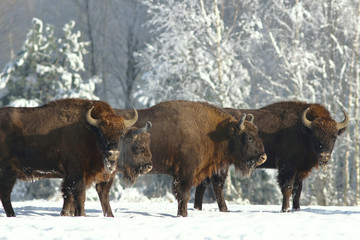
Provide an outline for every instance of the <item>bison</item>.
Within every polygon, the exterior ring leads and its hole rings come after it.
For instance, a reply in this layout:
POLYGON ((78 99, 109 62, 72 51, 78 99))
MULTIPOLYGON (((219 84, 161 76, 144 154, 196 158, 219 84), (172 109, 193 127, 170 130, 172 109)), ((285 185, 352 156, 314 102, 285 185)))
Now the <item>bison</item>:
MULTIPOLYGON (((135 116, 129 120, 115 114, 112 108, 106 102, 75 99, 64 99, 51 102, 41 107, 29 108, 21 108, 5 107, 0 109, 0 198, 7 216, 15 216, 11 203, 10 197, 12 189, 17 179, 28 180, 35 180, 39 178, 63 178, 62 189, 64 200, 63 210, 67 210, 73 204, 76 217, 85 215, 84 207, 85 195, 85 189, 93 182, 104 182, 114 174, 122 143, 129 128, 135 124, 138 116, 135 109, 135 116)), ((124 167, 136 167, 149 166, 152 162, 148 160, 144 162, 132 163, 123 163, 124 167)), ((60 215, 68 215, 70 211, 62 211, 60 215)))
MULTIPOLYGON (((339 123, 332 119, 328 110, 323 105, 294 101, 274 103, 256 110, 251 110, 223 109, 232 115, 239 118, 243 112, 248 114, 252 114, 256 117, 254 122, 258 128, 260 137, 264 144, 268 159, 260 168, 278 168, 278 182, 283 196, 282 211, 286 212, 290 211, 289 200, 292 195, 293 199, 293 210, 300 210, 300 198, 303 180, 308 177, 314 167, 323 166, 327 165, 334 147, 337 136, 345 131, 349 118, 344 110, 345 119, 339 123)), ((222 193, 224 181, 226 177, 227 171, 223 171, 221 174, 214 174, 211 179, 207 178, 200 184, 196 188, 194 207, 201 210, 203 194, 208 184, 212 182, 220 211, 227 211, 227 207, 222 193)))
MULTIPOLYGON (((150 135, 148 132, 152 125, 150 121, 147 121, 145 127, 139 129, 135 127, 131 128, 124 137, 122 150, 119 158, 119 162, 118 171, 123 172, 123 175, 126 181, 131 184, 134 184, 137 177, 141 174, 145 174, 149 172, 152 168, 151 159, 152 159, 152 155, 150 151, 150 135), (139 162, 148 162, 148 164, 138 165, 134 165, 131 163, 136 163, 139 162)), ((104 216, 110 217, 114 217, 109 202, 109 193, 115 177, 114 173, 107 181, 103 181, 97 182, 95 187, 99 197, 101 204, 104 216)), ((71 214, 73 214, 73 209, 71 209, 71 214)))
MULTIPOLYGON (((177 216, 187 216, 187 204, 189 200, 191 186, 199 184, 205 178, 226 168, 232 163, 245 174, 250 174, 252 169, 266 161, 266 156, 263 145, 258 136, 256 126, 252 123, 245 120, 245 115, 239 120, 235 120, 232 116, 221 109, 212 105, 205 103, 185 101, 170 101, 157 104, 152 107, 138 110, 139 118, 135 125, 142 126, 148 119, 154 124, 150 131, 151 135, 151 141, 150 146, 152 157, 153 168, 149 173, 156 174, 166 174, 173 177, 173 192, 178 202, 178 209, 177 216)), ((129 116, 130 112, 122 110, 115 110, 116 113, 125 117, 129 116)), ((103 186, 98 185, 98 191, 106 187, 105 183, 103 186)), ((109 204, 102 202, 102 207, 109 204)))

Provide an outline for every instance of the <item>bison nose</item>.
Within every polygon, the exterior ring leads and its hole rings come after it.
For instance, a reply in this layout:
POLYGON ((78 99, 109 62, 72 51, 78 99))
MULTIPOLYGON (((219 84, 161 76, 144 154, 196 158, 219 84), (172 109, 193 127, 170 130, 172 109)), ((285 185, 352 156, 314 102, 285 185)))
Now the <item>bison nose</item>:
POLYGON ((119 158, 120 152, 117 150, 110 150, 108 153, 111 155, 107 158, 111 161, 115 161, 119 158))
POLYGON ((141 174, 145 174, 151 171, 153 167, 152 164, 147 164, 145 165, 140 168, 140 172, 141 174))
POLYGON ((259 157, 259 159, 256 164, 256 166, 258 166, 264 163, 267 159, 267 155, 265 153, 263 154, 259 157))
POLYGON ((330 159, 331 155, 330 153, 320 153, 319 156, 319 160, 322 162, 326 162, 330 159))

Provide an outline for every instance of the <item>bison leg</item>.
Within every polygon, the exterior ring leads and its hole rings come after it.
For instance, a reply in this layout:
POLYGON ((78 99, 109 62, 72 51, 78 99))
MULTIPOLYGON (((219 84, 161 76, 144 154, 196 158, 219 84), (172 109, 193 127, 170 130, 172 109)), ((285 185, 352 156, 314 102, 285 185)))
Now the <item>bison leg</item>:
POLYGON ((196 187, 195 196, 194 204, 194 208, 198 210, 202 210, 202 206, 203 198, 205 191, 210 182, 210 178, 207 178, 200 183, 202 184, 200 184, 196 187))
POLYGON ((222 171, 220 175, 216 174, 213 175, 211 180, 212 182, 215 195, 220 212, 228 212, 228 210, 224 197, 223 191, 225 180, 227 176, 227 171, 223 172, 222 171))
POLYGON ((63 200, 63 207, 60 215, 63 216, 73 216, 75 211, 75 207, 73 204, 74 199, 71 193, 71 187, 70 187, 68 182, 64 180, 62 184, 63 200))
POLYGON ((6 213, 7 217, 15 217, 15 213, 12 206, 11 201, 11 192, 17 178, 17 172, 9 167, 8 168, 4 170, 0 170, 0 198, 4 209, 6 213))
POLYGON ((77 185, 76 190, 74 193, 75 212, 75 216, 85 216, 85 210, 84 205, 85 203, 86 189, 85 185, 83 181, 79 181, 77 185))
POLYGON ((296 179, 294 185, 292 193, 293 201, 293 209, 296 210, 300 210, 300 199, 302 188, 302 181, 298 179, 296 179))
POLYGON ((293 171, 290 171, 284 170, 279 172, 278 180, 281 190, 283 197, 282 208, 282 212, 289 212, 290 210, 290 203, 289 205, 290 198, 292 194, 294 182, 294 175, 293 171))
POLYGON ((75 216, 85 216, 84 204, 85 200, 85 185, 83 181, 82 177, 77 177, 75 178, 68 178, 64 180, 62 189, 63 193, 64 203, 61 213, 62 216, 71 216, 73 211, 75 216))
POLYGON ((191 185, 186 183, 187 182, 179 180, 176 178, 174 178, 173 185, 173 192, 178 202, 178 211, 177 216, 180 217, 180 216, 185 217, 188 215, 187 210, 187 205, 190 197, 190 193, 191 185))
POLYGON ((114 177, 108 180, 110 181, 98 183, 96 184, 96 188, 101 204, 104 216, 107 217, 114 217, 113 213, 112 212, 111 207, 109 203, 109 192, 111 187, 114 180, 114 177))

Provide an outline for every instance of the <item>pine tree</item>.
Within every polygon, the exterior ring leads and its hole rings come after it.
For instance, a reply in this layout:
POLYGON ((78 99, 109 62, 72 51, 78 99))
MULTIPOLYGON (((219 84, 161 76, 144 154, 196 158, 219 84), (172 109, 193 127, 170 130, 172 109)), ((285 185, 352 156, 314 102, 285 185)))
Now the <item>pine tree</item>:
POLYGON ((79 39, 82 34, 78 31, 73 33, 75 22, 71 21, 63 26, 63 36, 59 38, 54 37, 54 26, 47 24, 44 30, 43 23, 40 19, 33 18, 32 22, 33 26, 29 31, 21 50, 15 60, 8 63, 0 74, 0 91, 1 105, 19 106, 36 106, 41 105, 55 99, 70 97, 77 97, 93 99, 99 99, 94 94, 95 84, 100 82, 99 78, 95 77, 86 81, 82 79, 80 72, 84 71, 83 55, 87 53, 86 48, 89 44, 88 42, 80 42, 79 39))

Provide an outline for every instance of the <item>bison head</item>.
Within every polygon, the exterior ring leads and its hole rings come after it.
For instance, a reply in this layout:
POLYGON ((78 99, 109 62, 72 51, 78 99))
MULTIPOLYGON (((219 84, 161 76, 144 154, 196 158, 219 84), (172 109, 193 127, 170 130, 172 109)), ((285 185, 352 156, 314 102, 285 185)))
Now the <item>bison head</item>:
POLYGON ((119 170, 123 172, 124 178, 128 183, 133 184, 135 183, 136 179, 139 175, 148 173, 152 168, 152 160, 151 162, 152 155, 150 151, 150 135, 147 131, 151 128, 152 124, 148 121, 144 127, 139 129, 134 127, 130 129, 125 136, 121 155, 120 159, 119 170))
POLYGON ((126 120, 122 117, 117 115, 112 111, 102 111, 97 113, 97 118, 91 117, 94 107, 90 108, 86 115, 86 119, 89 124, 97 129, 97 142, 102 154, 104 158, 104 166, 107 171, 112 172, 116 170, 117 163, 120 153, 125 134, 126 134, 127 130, 135 124, 138 118, 137 112, 135 108, 134 109, 135 114, 133 119, 126 120))
POLYGON ((237 122, 231 126, 230 137, 230 145, 229 143, 230 151, 234 158, 234 163, 235 167, 241 170, 244 175, 250 175, 253 169, 258 166, 262 164, 266 161, 267 157, 265 153, 264 146, 258 134, 258 129, 253 123, 254 117, 250 114, 251 118, 250 122, 245 120, 247 114, 243 114, 243 117, 237 122))
POLYGON ((302 123, 310 132, 311 145, 316 154, 320 166, 325 166, 328 162, 330 158, 338 135, 339 135, 345 130, 349 120, 348 114, 344 111, 345 118, 342 122, 338 123, 330 118, 326 118, 316 117, 313 113, 311 117, 314 120, 310 120, 307 116, 309 112, 310 108, 308 108, 303 111, 301 119, 302 123))

